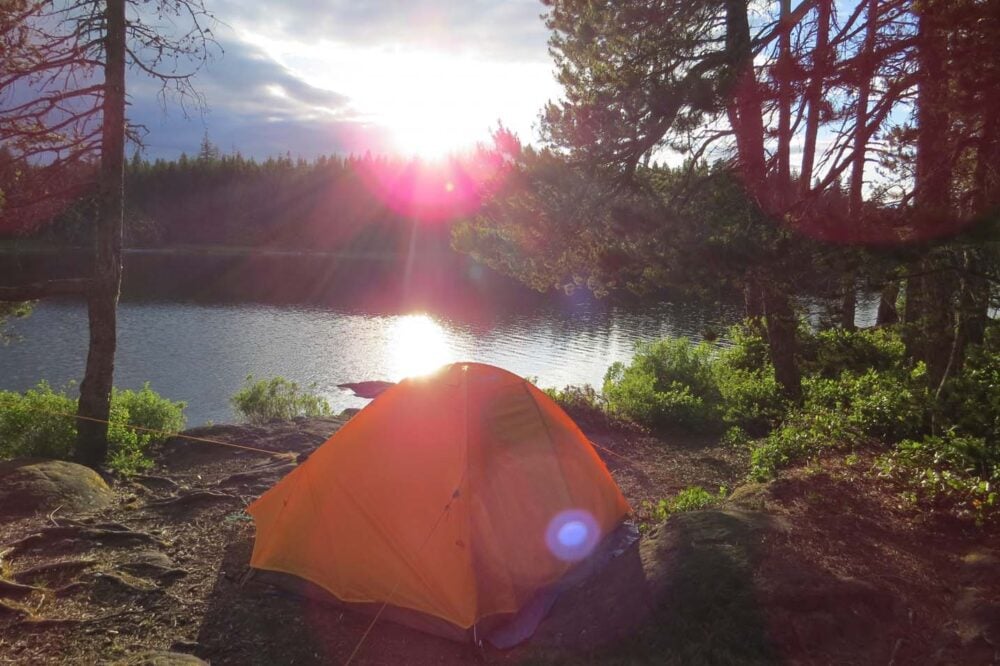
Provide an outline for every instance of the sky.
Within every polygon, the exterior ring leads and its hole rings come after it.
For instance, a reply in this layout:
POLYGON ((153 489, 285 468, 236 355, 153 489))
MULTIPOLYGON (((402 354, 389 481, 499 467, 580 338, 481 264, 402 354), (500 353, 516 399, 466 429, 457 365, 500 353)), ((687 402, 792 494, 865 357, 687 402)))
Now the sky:
POLYGON ((146 127, 144 154, 147 158, 176 158, 183 152, 195 154, 205 133, 222 150, 260 158, 287 153, 309 159, 321 154, 388 153, 431 158, 466 149, 486 139, 500 121, 527 142, 535 138, 538 115, 547 100, 560 97, 547 47, 548 33, 540 16, 545 7, 536 0, 248 0, 204 0, 219 22, 212 30, 219 45, 192 82, 205 101, 205 109, 161 99, 158 84, 138 71, 129 71, 130 120, 146 127))

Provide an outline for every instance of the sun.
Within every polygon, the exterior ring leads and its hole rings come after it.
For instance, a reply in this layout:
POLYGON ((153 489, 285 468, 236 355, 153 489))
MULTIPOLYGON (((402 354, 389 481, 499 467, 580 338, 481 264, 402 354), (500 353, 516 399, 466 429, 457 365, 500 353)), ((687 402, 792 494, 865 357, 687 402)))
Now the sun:
POLYGON ((468 64, 456 58, 448 58, 433 54, 421 54, 407 58, 402 58, 395 64, 392 82, 398 97, 395 103, 382 102, 378 105, 379 113, 388 131, 390 140, 397 152, 403 155, 432 159, 468 150, 489 136, 489 110, 483 108, 482 73, 469 68, 468 64))

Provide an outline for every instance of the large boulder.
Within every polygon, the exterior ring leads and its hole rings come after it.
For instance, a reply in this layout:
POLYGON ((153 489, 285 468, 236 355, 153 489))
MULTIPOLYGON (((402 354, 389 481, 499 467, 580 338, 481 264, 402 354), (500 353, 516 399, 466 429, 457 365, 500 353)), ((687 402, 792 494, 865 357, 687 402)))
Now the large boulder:
POLYGON ((88 467, 66 461, 26 458, 0 462, 0 517, 17 517, 58 510, 61 515, 68 515, 94 512, 109 506, 113 496, 109 487, 99 475, 88 467))

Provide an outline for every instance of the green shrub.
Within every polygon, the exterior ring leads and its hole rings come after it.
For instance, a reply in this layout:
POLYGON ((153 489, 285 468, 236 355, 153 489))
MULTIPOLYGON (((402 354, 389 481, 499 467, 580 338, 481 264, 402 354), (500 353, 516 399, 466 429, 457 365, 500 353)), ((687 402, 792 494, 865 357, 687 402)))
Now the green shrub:
POLYGON ((285 420, 303 416, 313 417, 331 415, 331 409, 328 402, 322 397, 314 393, 317 385, 313 384, 302 390, 297 383, 278 377, 254 381, 253 375, 247 375, 244 387, 231 398, 232 404, 241 417, 253 424, 260 424, 275 420, 285 420))
POLYGON ((882 476, 896 481, 904 486, 913 499, 947 507, 962 515, 972 516, 978 523, 1000 514, 1000 453, 995 443, 991 446, 984 438, 963 436, 952 430, 940 436, 927 436, 920 440, 904 440, 891 452, 880 457, 876 464, 882 476))
POLYGON ((730 346, 726 347, 723 353, 729 366, 738 369, 751 371, 764 369, 770 365, 770 359, 767 340, 762 335, 758 327, 746 322, 730 327, 727 336, 730 342, 730 346))
POLYGON ((703 427, 717 424, 719 420, 719 403, 721 399, 713 373, 714 348, 707 343, 694 344, 685 338, 663 340, 639 345, 630 366, 615 362, 605 374, 603 391, 610 411, 644 425, 656 428, 675 426, 703 427))
POLYGON ((871 369, 857 376, 845 371, 836 379, 813 377, 804 379, 805 410, 840 411, 847 423, 868 435, 892 442, 918 435, 923 431, 928 401, 927 392, 923 385, 924 365, 918 365, 905 380, 892 373, 881 373, 871 369))
POLYGON ((773 479, 779 469, 804 460, 825 449, 850 448, 860 440, 860 433, 848 424, 840 412, 818 409, 794 412, 783 425, 772 432, 751 450, 749 478, 754 481, 765 481, 773 479))
POLYGON ((22 393, 7 391, 0 392, 0 458, 33 457, 68 459, 72 457, 76 434, 75 421, 65 414, 76 414, 77 400, 69 397, 63 392, 55 392, 47 382, 42 381, 34 388, 22 393))
POLYGON ((152 467, 152 461, 147 454, 148 445, 164 440, 168 436, 183 429, 185 424, 183 410, 186 406, 184 402, 174 402, 160 396, 146 383, 139 391, 114 389, 112 393, 110 424, 108 431, 109 450, 108 455, 108 466, 127 475, 152 467))
POLYGON ((834 327, 814 334, 807 331, 800 336, 800 357, 801 369, 804 375, 831 378, 837 378, 845 372, 859 374, 872 370, 882 373, 907 374, 909 367, 904 343, 898 332, 888 328, 848 330, 834 327))
POLYGON ((995 443, 1000 442, 1000 347, 988 345, 974 346, 969 349, 963 372, 947 382, 937 406, 936 420, 942 427, 954 427, 965 434, 986 439, 995 443))
POLYGON ((568 413, 573 416, 584 416, 605 415, 605 400, 602 394, 597 392, 590 384, 580 386, 574 385, 567 385, 562 389, 550 388, 540 389, 568 413))
POLYGON ((728 354, 724 351, 715 365, 715 374, 720 398, 721 418, 726 424, 738 426, 755 435, 763 435, 768 432, 784 418, 790 406, 775 377, 773 367, 768 363, 763 369, 749 370, 732 365, 729 361, 728 354))
MULTIPOLYGON (((68 396, 64 390, 56 392, 44 381, 23 394, 9 391, 0 392, 0 458, 25 457, 41 457, 63 459, 73 459, 77 431, 73 416, 77 409, 77 398, 68 396)), ((146 383, 140 391, 113 389, 108 430, 108 466, 120 472, 129 474, 149 467, 152 463, 147 454, 148 445, 166 438, 162 433, 172 434, 184 428, 183 402, 173 402, 156 394, 146 383), (131 425, 157 432, 138 431, 131 425)))

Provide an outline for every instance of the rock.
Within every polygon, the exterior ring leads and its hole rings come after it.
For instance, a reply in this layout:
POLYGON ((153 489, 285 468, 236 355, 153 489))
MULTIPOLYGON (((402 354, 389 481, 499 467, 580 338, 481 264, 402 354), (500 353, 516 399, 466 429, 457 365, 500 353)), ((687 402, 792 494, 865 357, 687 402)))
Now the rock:
POLYGON ((376 397, 389 388, 395 385, 395 382, 379 381, 365 381, 361 382, 337 384, 338 388, 349 390, 353 392, 355 396, 371 399, 376 397))
POLYGON ((207 666, 208 663, 192 655, 182 653, 165 651, 152 651, 138 654, 121 661, 114 662, 122 666, 197 666, 202 665, 207 666))
POLYGON ((109 487, 99 475, 88 467, 64 461, 26 458, 0 462, 0 517, 16 517, 39 513, 47 513, 57 510, 61 516, 94 512, 106 507, 111 503, 113 495, 109 487))
POLYGON ((131 554, 128 561, 117 566, 120 570, 137 577, 152 580, 176 579, 187 574, 185 570, 176 567, 170 557, 160 551, 146 550, 131 554))

